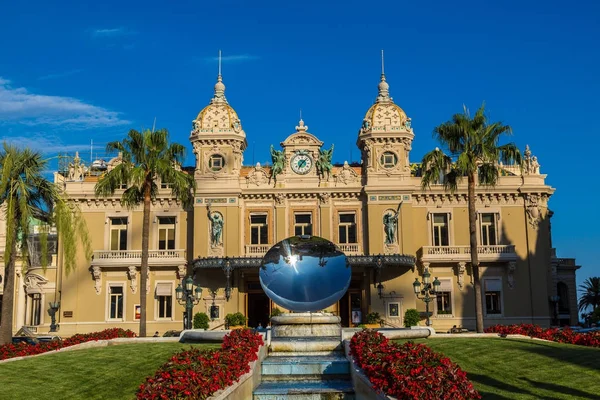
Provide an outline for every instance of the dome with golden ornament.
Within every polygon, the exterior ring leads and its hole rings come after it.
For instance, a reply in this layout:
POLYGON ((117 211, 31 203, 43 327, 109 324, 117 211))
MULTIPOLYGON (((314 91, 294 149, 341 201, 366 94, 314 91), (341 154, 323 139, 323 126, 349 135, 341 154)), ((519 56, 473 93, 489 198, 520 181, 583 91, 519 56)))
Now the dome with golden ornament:
POLYGON ((219 73, 214 89, 214 94, 209 104, 201 111, 193 122, 193 133, 236 133, 245 138, 245 134, 242 128, 241 122, 235 110, 229 104, 225 96, 225 85, 223 82, 222 75, 219 73))

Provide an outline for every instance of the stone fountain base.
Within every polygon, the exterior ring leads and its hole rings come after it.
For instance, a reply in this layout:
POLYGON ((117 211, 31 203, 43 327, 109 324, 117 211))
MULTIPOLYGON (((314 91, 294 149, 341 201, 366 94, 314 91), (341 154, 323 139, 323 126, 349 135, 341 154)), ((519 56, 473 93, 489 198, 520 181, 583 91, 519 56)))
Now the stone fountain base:
POLYGON ((286 313, 271 318, 272 334, 272 338, 288 338, 301 337, 305 338, 310 337, 316 338, 321 337, 341 337, 341 318, 330 313, 312 313, 306 312, 304 313, 286 313))

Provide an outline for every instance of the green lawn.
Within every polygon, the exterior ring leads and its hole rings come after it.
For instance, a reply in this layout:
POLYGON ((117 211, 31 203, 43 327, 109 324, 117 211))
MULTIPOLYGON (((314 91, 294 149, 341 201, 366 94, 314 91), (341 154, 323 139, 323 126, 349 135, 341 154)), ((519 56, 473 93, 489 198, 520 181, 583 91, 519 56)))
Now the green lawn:
MULTIPOLYGON (((190 349, 190 344, 170 343, 129 344, 60 353, 23 360, 0 364, 0 399, 30 399, 34 400, 79 399, 133 399, 138 386, 160 366, 167 361, 171 354, 183 349, 190 349)), ((207 348, 219 348, 215 345, 195 345, 207 348)))
POLYGON ((600 348, 596 348, 528 340, 493 338, 445 338, 416 340, 420 343, 424 343, 435 351, 445 354, 467 372, 469 377, 484 399, 600 399, 600 348))

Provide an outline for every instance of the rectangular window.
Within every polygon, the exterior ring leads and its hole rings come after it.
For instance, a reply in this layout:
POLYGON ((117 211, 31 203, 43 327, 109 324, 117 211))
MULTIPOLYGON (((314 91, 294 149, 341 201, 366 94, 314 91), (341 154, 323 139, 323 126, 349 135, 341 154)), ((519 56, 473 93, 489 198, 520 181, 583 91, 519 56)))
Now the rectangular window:
POLYGON ((30 308, 30 319, 29 324, 33 326, 40 325, 41 321, 41 293, 35 293, 30 295, 29 294, 30 308))
POLYGON ((449 246, 449 238, 448 213, 441 213, 439 214, 433 214, 433 221, 432 226, 433 230, 432 234, 433 242, 433 246, 449 246))
POLYGON ((440 284, 439 291, 436 298, 437 314, 452 314, 452 280, 448 279, 440 279, 440 284))
POLYGON ((175 249, 175 217, 173 216, 166 217, 158 217, 158 224, 159 222, 158 233, 159 238, 158 245, 158 250, 171 250, 175 249))
POLYGON ((109 319, 122 319, 123 317, 124 302, 123 295, 123 286, 109 286, 109 319))
POLYGON ((158 311, 158 318, 172 318, 172 283, 158 283, 156 287, 156 295, 158 311))
POLYGON ((251 214, 250 217, 250 222, 251 244, 254 245, 269 244, 268 235, 268 231, 267 214, 251 214))
POLYGON ((115 217, 110 219, 110 250, 127 250, 127 225, 128 221, 127 217, 115 217))
POLYGON ((355 213, 339 213, 339 243, 342 244, 353 243, 357 243, 357 237, 356 232, 357 232, 355 219, 355 213))
POLYGON ((312 213, 296 213, 294 216, 295 225, 294 226, 294 235, 312 235, 312 213))
POLYGON ((486 314, 502 314, 501 305, 502 283, 501 279, 485 279, 484 282, 485 297, 486 307, 486 314))
POLYGON ((484 213, 480 214, 481 222, 481 245, 487 246, 490 245, 497 245, 496 213, 484 213))

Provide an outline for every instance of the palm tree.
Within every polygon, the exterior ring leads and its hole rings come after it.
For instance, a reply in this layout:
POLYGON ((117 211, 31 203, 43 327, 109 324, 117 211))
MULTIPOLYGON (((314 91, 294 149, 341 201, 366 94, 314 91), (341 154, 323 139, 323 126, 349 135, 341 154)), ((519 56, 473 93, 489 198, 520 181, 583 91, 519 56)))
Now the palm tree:
POLYGON ((436 127, 433 132, 434 137, 448 150, 448 154, 438 148, 426 154, 423 158, 421 168, 423 172, 422 177, 422 186, 424 190, 432 184, 443 184, 445 190, 456 191, 463 178, 467 177, 468 209, 471 263, 474 284, 477 332, 483 332, 483 316, 481 288, 477 247, 476 213, 475 206, 475 187, 477 182, 481 185, 494 186, 497 182, 500 174, 498 162, 522 164, 521 154, 515 144, 511 143, 499 145, 499 138, 504 134, 508 135, 512 133, 511 127, 498 122, 490 123, 484 113, 484 105, 482 105, 472 119, 466 106, 462 114, 455 114, 452 119, 436 127))
POLYGON ((2 324, 0 328, 0 344, 10 343, 12 339, 12 329, 14 298, 14 269, 18 257, 26 268, 29 262, 28 237, 32 227, 31 222, 35 219, 40 220, 45 226, 40 237, 42 256, 42 267, 46 268, 47 256, 47 226, 55 225, 64 254, 63 265, 66 275, 74 268, 77 254, 78 242, 82 242, 86 258, 91 259, 92 252, 86 225, 78 208, 70 202, 58 186, 45 179, 43 175, 48 160, 43 160, 40 153, 27 149, 21 149, 4 143, 0 155, 0 202, 6 223, 6 241, 4 253, 5 269, 2 314, 2 324))
POLYGON ((100 178, 95 187, 96 196, 111 196, 124 185, 128 186, 121 196, 121 203, 131 209, 143 204, 142 244, 140 290, 140 323, 139 336, 146 337, 146 318, 147 300, 146 285, 149 278, 148 258, 149 254, 150 208, 152 200, 156 198, 158 191, 156 179, 169 184, 173 196, 186 208, 192 205, 195 191, 195 181, 193 176, 182 171, 180 167, 185 155, 185 148, 182 144, 173 143, 169 144, 169 135, 167 129, 162 129, 155 131, 146 130, 142 132, 131 129, 125 139, 108 143, 106 148, 108 152, 119 151, 121 158, 121 162, 100 178))
POLYGON ((600 305, 600 277, 590 277, 585 280, 584 283, 579 286, 580 290, 580 297, 578 305, 579 311, 583 311, 589 307, 591 307, 593 313, 600 305))

